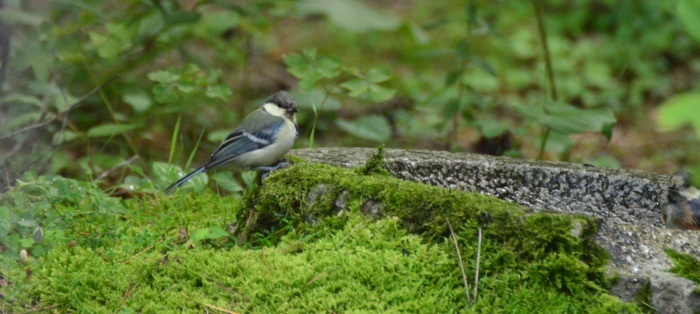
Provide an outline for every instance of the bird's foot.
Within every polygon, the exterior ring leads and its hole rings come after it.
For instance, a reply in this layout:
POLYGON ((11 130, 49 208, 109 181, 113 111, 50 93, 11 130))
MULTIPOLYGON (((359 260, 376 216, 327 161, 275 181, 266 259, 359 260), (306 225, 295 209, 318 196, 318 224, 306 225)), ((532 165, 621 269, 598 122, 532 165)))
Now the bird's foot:
POLYGON ((271 172, 280 168, 284 168, 289 166, 290 164, 291 163, 284 161, 282 161, 273 166, 267 167, 257 167, 252 170, 260 171, 262 172, 261 179, 262 180, 264 180, 271 172))

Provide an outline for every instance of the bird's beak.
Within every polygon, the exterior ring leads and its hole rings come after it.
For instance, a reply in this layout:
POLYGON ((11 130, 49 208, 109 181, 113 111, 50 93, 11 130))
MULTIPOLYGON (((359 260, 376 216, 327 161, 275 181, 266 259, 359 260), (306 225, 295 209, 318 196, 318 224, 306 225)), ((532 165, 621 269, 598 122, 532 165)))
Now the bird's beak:
POLYGON ((288 109, 288 111, 293 112, 291 113, 296 113, 300 111, 295 107, 293 108, 288 109))

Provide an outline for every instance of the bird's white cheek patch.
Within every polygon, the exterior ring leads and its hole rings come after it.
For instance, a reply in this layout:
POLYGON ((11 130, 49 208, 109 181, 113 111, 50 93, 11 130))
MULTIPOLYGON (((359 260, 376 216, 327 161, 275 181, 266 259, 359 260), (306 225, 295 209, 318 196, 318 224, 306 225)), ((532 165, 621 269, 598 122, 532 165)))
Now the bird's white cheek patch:
POLYGON ((287 111, 284 109, 272 103, 266 103, 263 107, 265 111, 272 115, 277 116, 284 116, 287 111))

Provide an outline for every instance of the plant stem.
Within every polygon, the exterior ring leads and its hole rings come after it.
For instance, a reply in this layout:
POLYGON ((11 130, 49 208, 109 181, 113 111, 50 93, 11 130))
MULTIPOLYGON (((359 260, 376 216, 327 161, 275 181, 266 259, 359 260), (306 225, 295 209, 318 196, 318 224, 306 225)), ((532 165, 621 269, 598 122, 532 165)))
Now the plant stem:
MULTIPOLYGON (((556 85, 555 83, 551 57, 548 47, 546 31, 543 20, 542 11, 542 0, 531 0, 534 7, 536 20, 537 22, 538 33, 543 51, 548 82, 549 84, 550 100, 554 102, 558 102, 558 95, 556 85)), ((537 159, 542 159, 546 145, 551 129, 547 126, 545 126, 544 132, 540 146, 537 159)), ((548 114, 547 103, 545 100, 544 109, 544 113, 548 114)))

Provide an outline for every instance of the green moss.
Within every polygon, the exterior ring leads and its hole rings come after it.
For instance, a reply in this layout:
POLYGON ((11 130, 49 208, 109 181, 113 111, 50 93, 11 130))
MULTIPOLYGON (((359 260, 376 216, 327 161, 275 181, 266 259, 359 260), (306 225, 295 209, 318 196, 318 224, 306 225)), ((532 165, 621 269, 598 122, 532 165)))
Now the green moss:
MULTIPOLYGON (((700 261, 695 256, 678 252, 671 249, 666 249, 666 252, 673 261, 675 265, 669 271, 692 281, 698 285, 700 285, 700 261)), ((698 289, 699 294, 700 293, 700 289, 698 289)))
MULTIPOLYGON (((377 174, 365 175, 357 171, 304 163, 273 173, 257 191, 248 195, 249 204, 235 197, 219 197, 213 193, 191 194, 176 193, 174 197, 126 201, 117 219, 92 220, 90 229, 79 227, 88 222, 79 215, 69 215, 74 232, 67 228, 65 241, 31 264, 33 273, 29 279, 14 278, 12 298, 18 301, 0 309, 23 310, 19 302, 39 304, 34 308, 82 312, 195 312, 214 311, 219 308, 248 313, 367 312, 563 312, 621 313, 639 311, 635 304, 626 304, 607 294, 608 281, 603 274, 606 255, 591 241, 596 225, 584 217, 544 214, 526 214, 517 206, 490 197, 407 182, 377 174), (467 302, 456 254, 445 219, 450 220, 457 238, 471 289, 476 269, 478 229, 483 231, 477 301, 467 302), (247 246, 237 246, 237 237, 221 233, 236 219, 240 229, 251 214, 256 222, 247 246), (308 196, 323 185, 326 193, 318 193, 314 201, 308 196), (341 213, 336 205, 340 193, 344 206, 341 213), (574 236, 571 231, 575 224, 583 236, 574 236), (186 229, 189 237, 179 239, 180 229, 186 229)), ((12 270, 21 270, 27 266, 15 264, 12 270)), ((65 207, 65 215, 75 210, 65 207)))
POLYGON ((652 304, 652 299, 653 293, 651 287, 651 283, 647 282, 638 293, 635 297, 635 302, 638 306, 641 312, 646 313, 653 313, 655 312, 654 308, 652 304))

